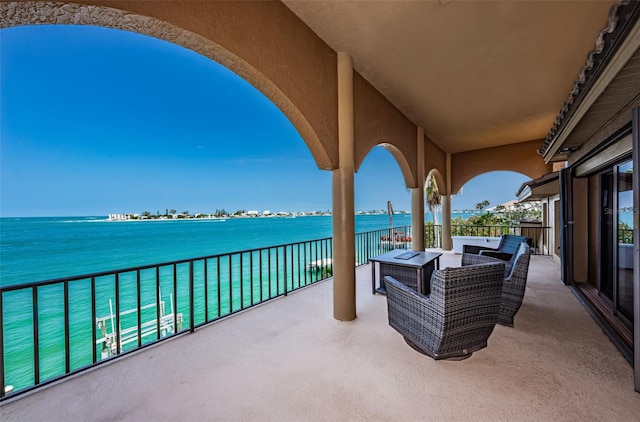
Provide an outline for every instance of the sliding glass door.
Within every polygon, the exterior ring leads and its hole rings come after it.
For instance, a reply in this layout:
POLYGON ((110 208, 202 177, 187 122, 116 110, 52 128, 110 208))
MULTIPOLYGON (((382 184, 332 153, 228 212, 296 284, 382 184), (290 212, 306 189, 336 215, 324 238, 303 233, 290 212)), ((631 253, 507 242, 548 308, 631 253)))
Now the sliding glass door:
POLYGON ((626 320, 632 323, 634 319, 633 301, 634 295, 633 281, 634 263, 633 220, 633 164, 630 160, 615 167, 616 188, 616 227, 617 237, 616 245, 617 251, 615 271, 616 291, 616 312, 620 313, 626 320))
POLYGON ((600 272, 600 282, 599 286, 600 294, 611 301, 611 310, 627 327, 632 328, 634 319, 633 301, 634 297, 633 278, 634 273, 633 196, 633 163, 630 158, 613 166, 600 176, 601 190, 601 203, 600 272))

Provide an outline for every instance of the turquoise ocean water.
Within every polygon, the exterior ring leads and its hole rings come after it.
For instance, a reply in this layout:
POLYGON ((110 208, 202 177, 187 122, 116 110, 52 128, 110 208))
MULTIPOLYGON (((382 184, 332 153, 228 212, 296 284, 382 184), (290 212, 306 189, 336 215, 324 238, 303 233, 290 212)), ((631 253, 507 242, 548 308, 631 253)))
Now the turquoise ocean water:
MULTIPOLYGON (((278 217, 262 218, 232 218, 224 220, 190 220, 109 222, 105 217, 0 218, 0 287, 120 269, 332 237, 331 216, 307 216, 293 218, 278 217)), ((59 283, 37 289, 39 350, 34 350, 33 315, 33 291, 4 292, 2 299, 3 305, 4 375, 6 385, 12 385, 16 391, 33 385, 36 377, 33 363, 37 352, 40 381, 57 377, 65 372, 65 362, 63 286, 59 283)), ((92 348, 100 354, 100 345, 92 345, 92 331, 97 330, 91 315, 91 279, 69 282, 69 339, 70 370, 78 369, 92 363, 92 348)), ((141 287, 142 305, 154 303, 159 295, 169 309, 175 294, 179 313, 185 314, 185 324, 189 323, 187 264, 174 268, 164 267, 159 272, 161 291, 156 293, 156 271, 141 272, 141 287), (180 280, 175 290, 172 281, 175 275, 180 280)), ((264 288, 244 284, 245 296, 236 282, 218 285, 221 295, 219 306, 223 315, 252 303, 252 298, 246 298, 247 288, 264 288)), ((95 305, 98 317, 110 315, 114 310, 115 285, 113 276, 96 279, 95 305)), ((120 277, 120 311, 135 308, 137 291, 135 273, 123 273, 120 277)), ((356 219, 356 233, 390 228, 388 215, 358 215, 356 219)), ((195 323, 204 322, 205 313, 201 289, 196 291, 195 323)), ((231 272, 237 276, 239 269, 248 265, 223 261, 221 279, 231 272)), ((393 223, 396 228, 411 225, 411 215, 394 215, 393 223)), ((137 313, 131 313, 121 318, 122 327, 136 326, 137 313)), ((195 286, 203 285, 202 262, 196 264, 195 286)), ((140 312, 143 321, 155 319, 156 311, 155 307, 140 312)), ((268 298, 283 291, 269 287, 264 293, 268 298)), ((154 334, 143 340, 143 344, 156 338, 154 334)), ((207 271, 213 280, 216 276, 211 268, 207 271)), ((207 318, 215 317, 215 311, 210 310, 207 318)), ((267 267, 274 279, 279 276, 267 267)))
MULTIPOLYGON (((293 218, 278 217, 260 218, 234 218, 223 220, 206 220, 107 221, 105 217, 7 218, 0 218, 0 286, 27 283, 63 277, 198 257, 331 237, 332 227, 330 216, 304 216, 293 218)), ((356 233, 389 228, 388 215, 357 215, 356 220, 356 233)), ((394 215, 394 226, 411 225, 411 215, 394 215)))

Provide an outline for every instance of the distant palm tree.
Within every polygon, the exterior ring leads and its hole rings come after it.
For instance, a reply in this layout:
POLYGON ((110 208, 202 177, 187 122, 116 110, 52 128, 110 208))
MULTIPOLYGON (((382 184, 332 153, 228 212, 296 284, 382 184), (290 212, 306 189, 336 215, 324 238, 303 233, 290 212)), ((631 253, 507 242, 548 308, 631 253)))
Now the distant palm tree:
POLYGON ((433 217, 434 225, 434 229, 435 245, 440 245, 440 234, 436 226, 439 226, 438 212, 441 205, 441 195, 440 195, 436 179, 432 171, 427 176, 425 187, 425 198, 426 204, 433 217))
POLYGON ((476 210, 481 211, 482 211, 490 205, 490 202, 487 200, 483 200, 483 201, 476 204, 476 210))

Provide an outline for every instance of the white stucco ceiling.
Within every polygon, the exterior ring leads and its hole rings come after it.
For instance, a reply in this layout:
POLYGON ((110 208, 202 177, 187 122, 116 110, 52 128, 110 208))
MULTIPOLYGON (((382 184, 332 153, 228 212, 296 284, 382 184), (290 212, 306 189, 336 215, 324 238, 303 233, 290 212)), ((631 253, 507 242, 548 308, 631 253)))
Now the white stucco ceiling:
POLYGON ((353 57, 355 68, 399 109, 417 125, 424 127, 427 135, 447 152, 457 152, 545 138, 587 59, 587 54, 594 49, 597 35, 608 24, 608 13, 613 0, 591 1, 301 1, 284 0, 285 4, 336 51, 347 52, 353 57))

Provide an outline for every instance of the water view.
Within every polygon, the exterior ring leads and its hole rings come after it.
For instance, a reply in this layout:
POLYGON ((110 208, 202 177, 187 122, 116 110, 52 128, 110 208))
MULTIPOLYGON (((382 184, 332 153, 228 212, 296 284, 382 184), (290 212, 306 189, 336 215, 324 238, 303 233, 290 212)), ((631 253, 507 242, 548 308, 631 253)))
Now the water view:
MULTIPOLYGON (((115 222, 102 217, 64 218, 0 218, 2 258, 0 270, 3 287, 66 277, 73 281, 58 282, 32 289, 10 290, 3 293, 4 346, 5 384, 18 390, 61 375, 197 325, 241 310, 260 302, 321 280, 331 275, 331 216, 311 216, 291 218, 248 218, 115 222), (226 255, 167 265, 153 265, 171 261, 186 260, 220 254, 226 255), (96 272, 104 273, 91 277, 73 277, 96 272), (132 271, 116 271, 121 269, 146 266, 132 271), (228 255, 250 249, 254 251, 228 255), (296 245, 271 247, 291 243, 296 245)), ((363 232, 390 228, 387 215, 361 215, 356 217, 356 231, 363 232)), ((365 263, 368 251, 382 252, 381 234, 377 233, 362 240, 358 258, 365 263)), ((410 226, 410 214, 394 215, 394 227, 410 226)))

